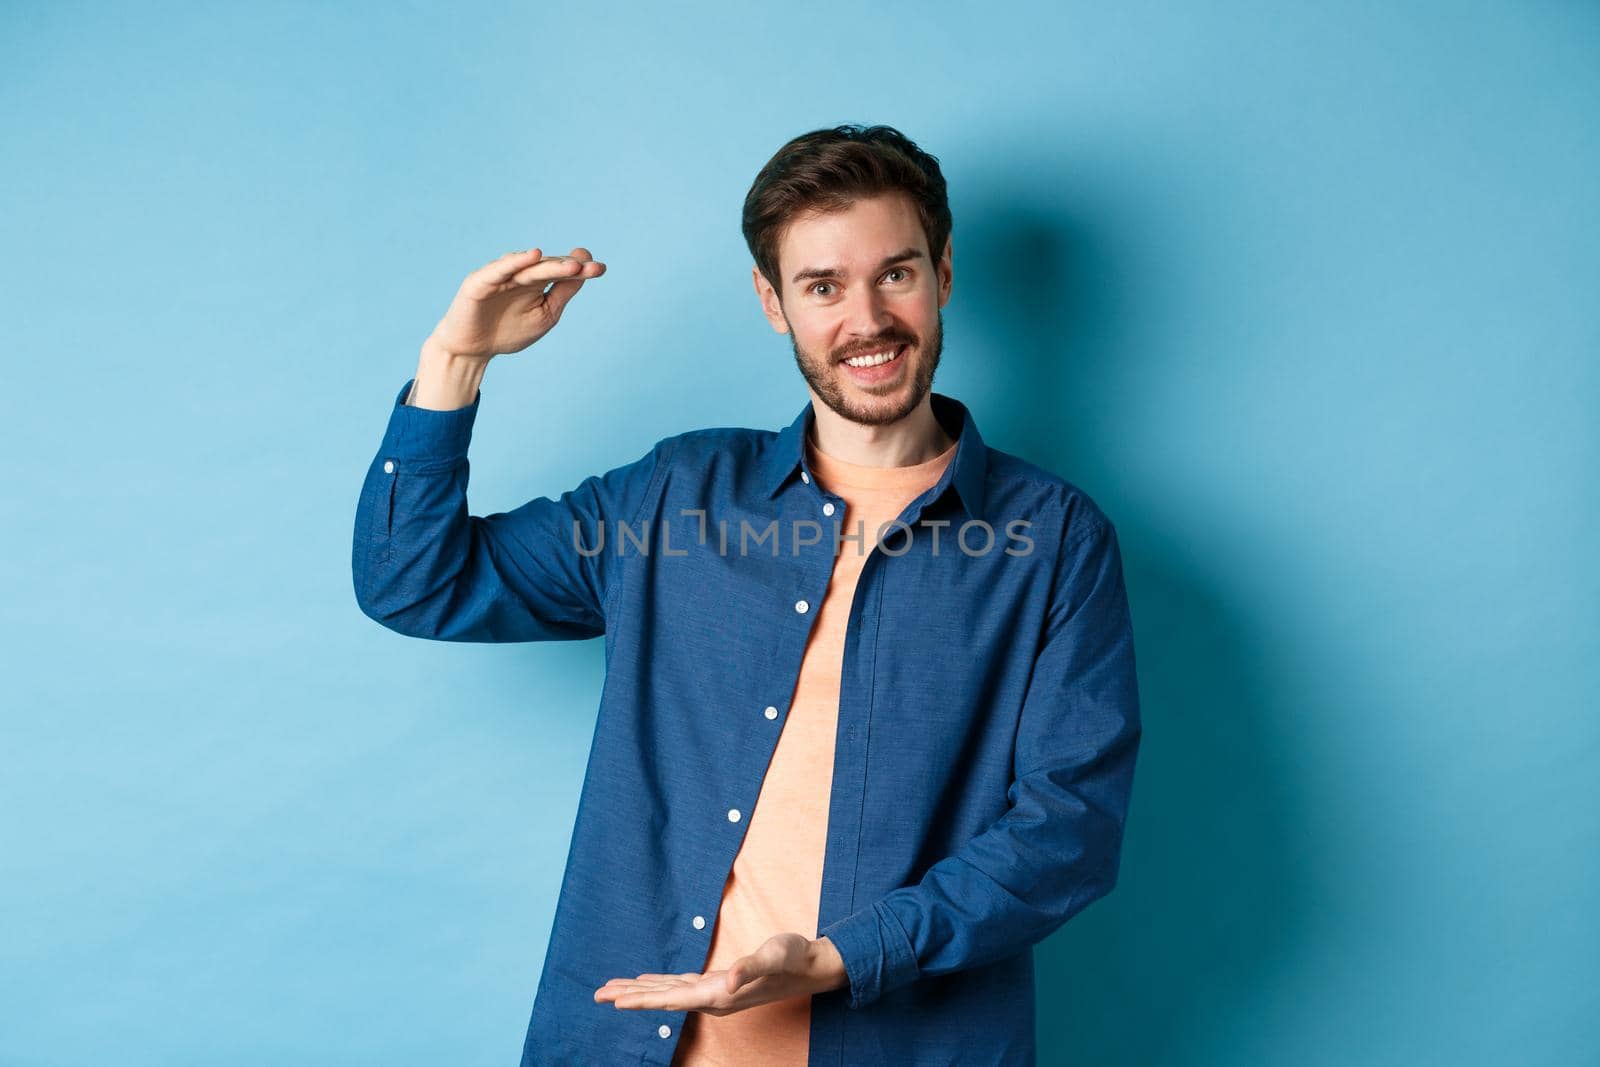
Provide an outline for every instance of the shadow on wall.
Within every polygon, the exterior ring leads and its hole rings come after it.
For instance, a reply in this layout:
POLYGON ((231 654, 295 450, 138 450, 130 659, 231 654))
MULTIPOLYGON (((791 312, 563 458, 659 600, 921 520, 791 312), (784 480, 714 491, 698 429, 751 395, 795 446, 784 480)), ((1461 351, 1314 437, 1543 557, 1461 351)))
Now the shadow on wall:
MULTIPOLYGON (((964 196, 953 247, 957 291, 984 355, 1007 354, 993 364, 999 387, 985 406, 988 424, 1007 427, 1005 448, 1063 476, 1100 502, 1117 525, 1133 617, 1144 727, 1118 885, 1035 948, 1040 1063, 1046 1066, 1200 1062, 1226 1046, 1235 1021, 1271 992, 1292 951, 1291 940, 1309 900, 1308 882, 1291 866, 1300 815, 1277 772, 1276 701, 1257 677, 1273 637, 1231 611, 1227 574, 1196 572, 1184 553, 1162 547, 1182 544, 1183 530, 1171 528, 1171 509, 1148 505, 1150 489, 1128 484, 1120 460, 1141 446, 1119 427, 1144 421, 1140 383, 1158 381, 1167 352, 1128 339, 1149 305, 1119 246, 1117 215, 1138 210, 1125 202, 1104 213, 1070 191, 1043 207, 1029 208, 1024 193, 997 185, 964 196)), ((1068 188, 1066 181, 1028 186, 1068 188)))

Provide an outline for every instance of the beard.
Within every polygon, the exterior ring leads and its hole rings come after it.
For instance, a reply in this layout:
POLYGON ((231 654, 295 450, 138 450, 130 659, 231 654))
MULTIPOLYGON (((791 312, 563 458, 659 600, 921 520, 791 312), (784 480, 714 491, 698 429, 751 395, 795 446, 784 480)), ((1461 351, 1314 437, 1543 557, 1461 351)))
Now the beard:
POLYGON ((890 393, 874 395, 847 379, 848 372, 832 353, 820 354, 801 350, 791 325, 790 334, 796 365, 812 390, 828 408, 843 418, 862 425, 884 425, 896 422, 912 412, 930 391, 942 352, 942 309, 938 309, 934 332, 926 341, 899 330, 892 330, 867 344, 853 346, 856 352, 866 352, 904 343, 910 346, 899 358, 912 361, 902 373, 909 378, 909 388, 903 383, 890 393))

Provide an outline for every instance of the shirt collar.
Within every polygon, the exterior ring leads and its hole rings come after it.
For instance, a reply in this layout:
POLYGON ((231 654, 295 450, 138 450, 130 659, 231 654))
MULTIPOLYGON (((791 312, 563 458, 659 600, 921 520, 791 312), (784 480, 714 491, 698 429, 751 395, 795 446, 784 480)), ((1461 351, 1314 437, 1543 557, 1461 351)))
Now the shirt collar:
MULTIPOLYGON (((930 502, 940 499, 953 485, 961 506, 969 518, 982 519, 984 512, 984 492, 987 475, 987 450, 969 409, 955 398, 936 392, 930 392, 930 402, 934 415, 948 433, 955 433, 957 438, 954 455, 928 498, 930 502)), ((768 453, 763 478, 763 487, 769 498, 776 495, 798 468, 812 476, 803 446, 814 418, 813 405, 809 400, 793 421, 779 433, 768 453)))

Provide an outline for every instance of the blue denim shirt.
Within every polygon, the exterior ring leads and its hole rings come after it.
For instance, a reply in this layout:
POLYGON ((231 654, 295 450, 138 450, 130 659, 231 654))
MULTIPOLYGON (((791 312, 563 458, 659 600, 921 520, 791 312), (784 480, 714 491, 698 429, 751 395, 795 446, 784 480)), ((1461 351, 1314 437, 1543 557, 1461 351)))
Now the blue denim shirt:
MULTIPOLYGON (((469 515, 467 449, 482 393, 465 409, 438 411, 404 406, 410 380, 400 391, 359 496, 351 557, 356 598, 364 614, 404 636, 471 643, 604 638, 606 672, 584 786, 521 1064, 670 1064, 685 1012, 617 1008, 592 997, 607 978, 704 969, 722 892, 787 714, 810 631, 828 587, 836 551, 865 551, 840 498, 818 488, 804 454, 811 404, 783 431, 720 427, 666 436, 636 460, 505 512, 469 515)), ((939 482, 912 501, 865 561, 848 615, 818 926, 843 955, 849 984, 812 998, 810 1064, 1031 1064, 1036 1059, 1032 946, 1114 886, 1141 729, 1130 616, 1114 525, 1084 492, 1062 478, 984 443, 965 405, 933 392, 933 412, 958 446, 939 482)))

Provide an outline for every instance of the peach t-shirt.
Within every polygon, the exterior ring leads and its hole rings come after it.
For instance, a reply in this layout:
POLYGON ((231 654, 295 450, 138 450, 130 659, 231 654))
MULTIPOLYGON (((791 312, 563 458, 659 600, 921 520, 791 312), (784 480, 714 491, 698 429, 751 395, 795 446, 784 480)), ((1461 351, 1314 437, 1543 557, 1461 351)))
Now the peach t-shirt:
MULTIPOLYGON (((807 437, 807 460, 818 486, 846 501, 839 553, 805 650, 789 711, 722 896, 704 970, 723 970, 781 931, 816 937, 833 767, 843 650, 853 593, 869 551, 877 544, 878 527, 898 518, 908 503, 937 482, 955 453, 955 442, 936 458, 905 467, 862 467, 821 453, 807 437), (841 540, 860 531, 862 542, 841 540)), ((673 1064, 677 1067, 742 1067, 749 1064, 804 1067, 808 1060, 811 997, 805 996, 770 1002, 720 1017, 691 1011, 685 1021, 673 1064)))

